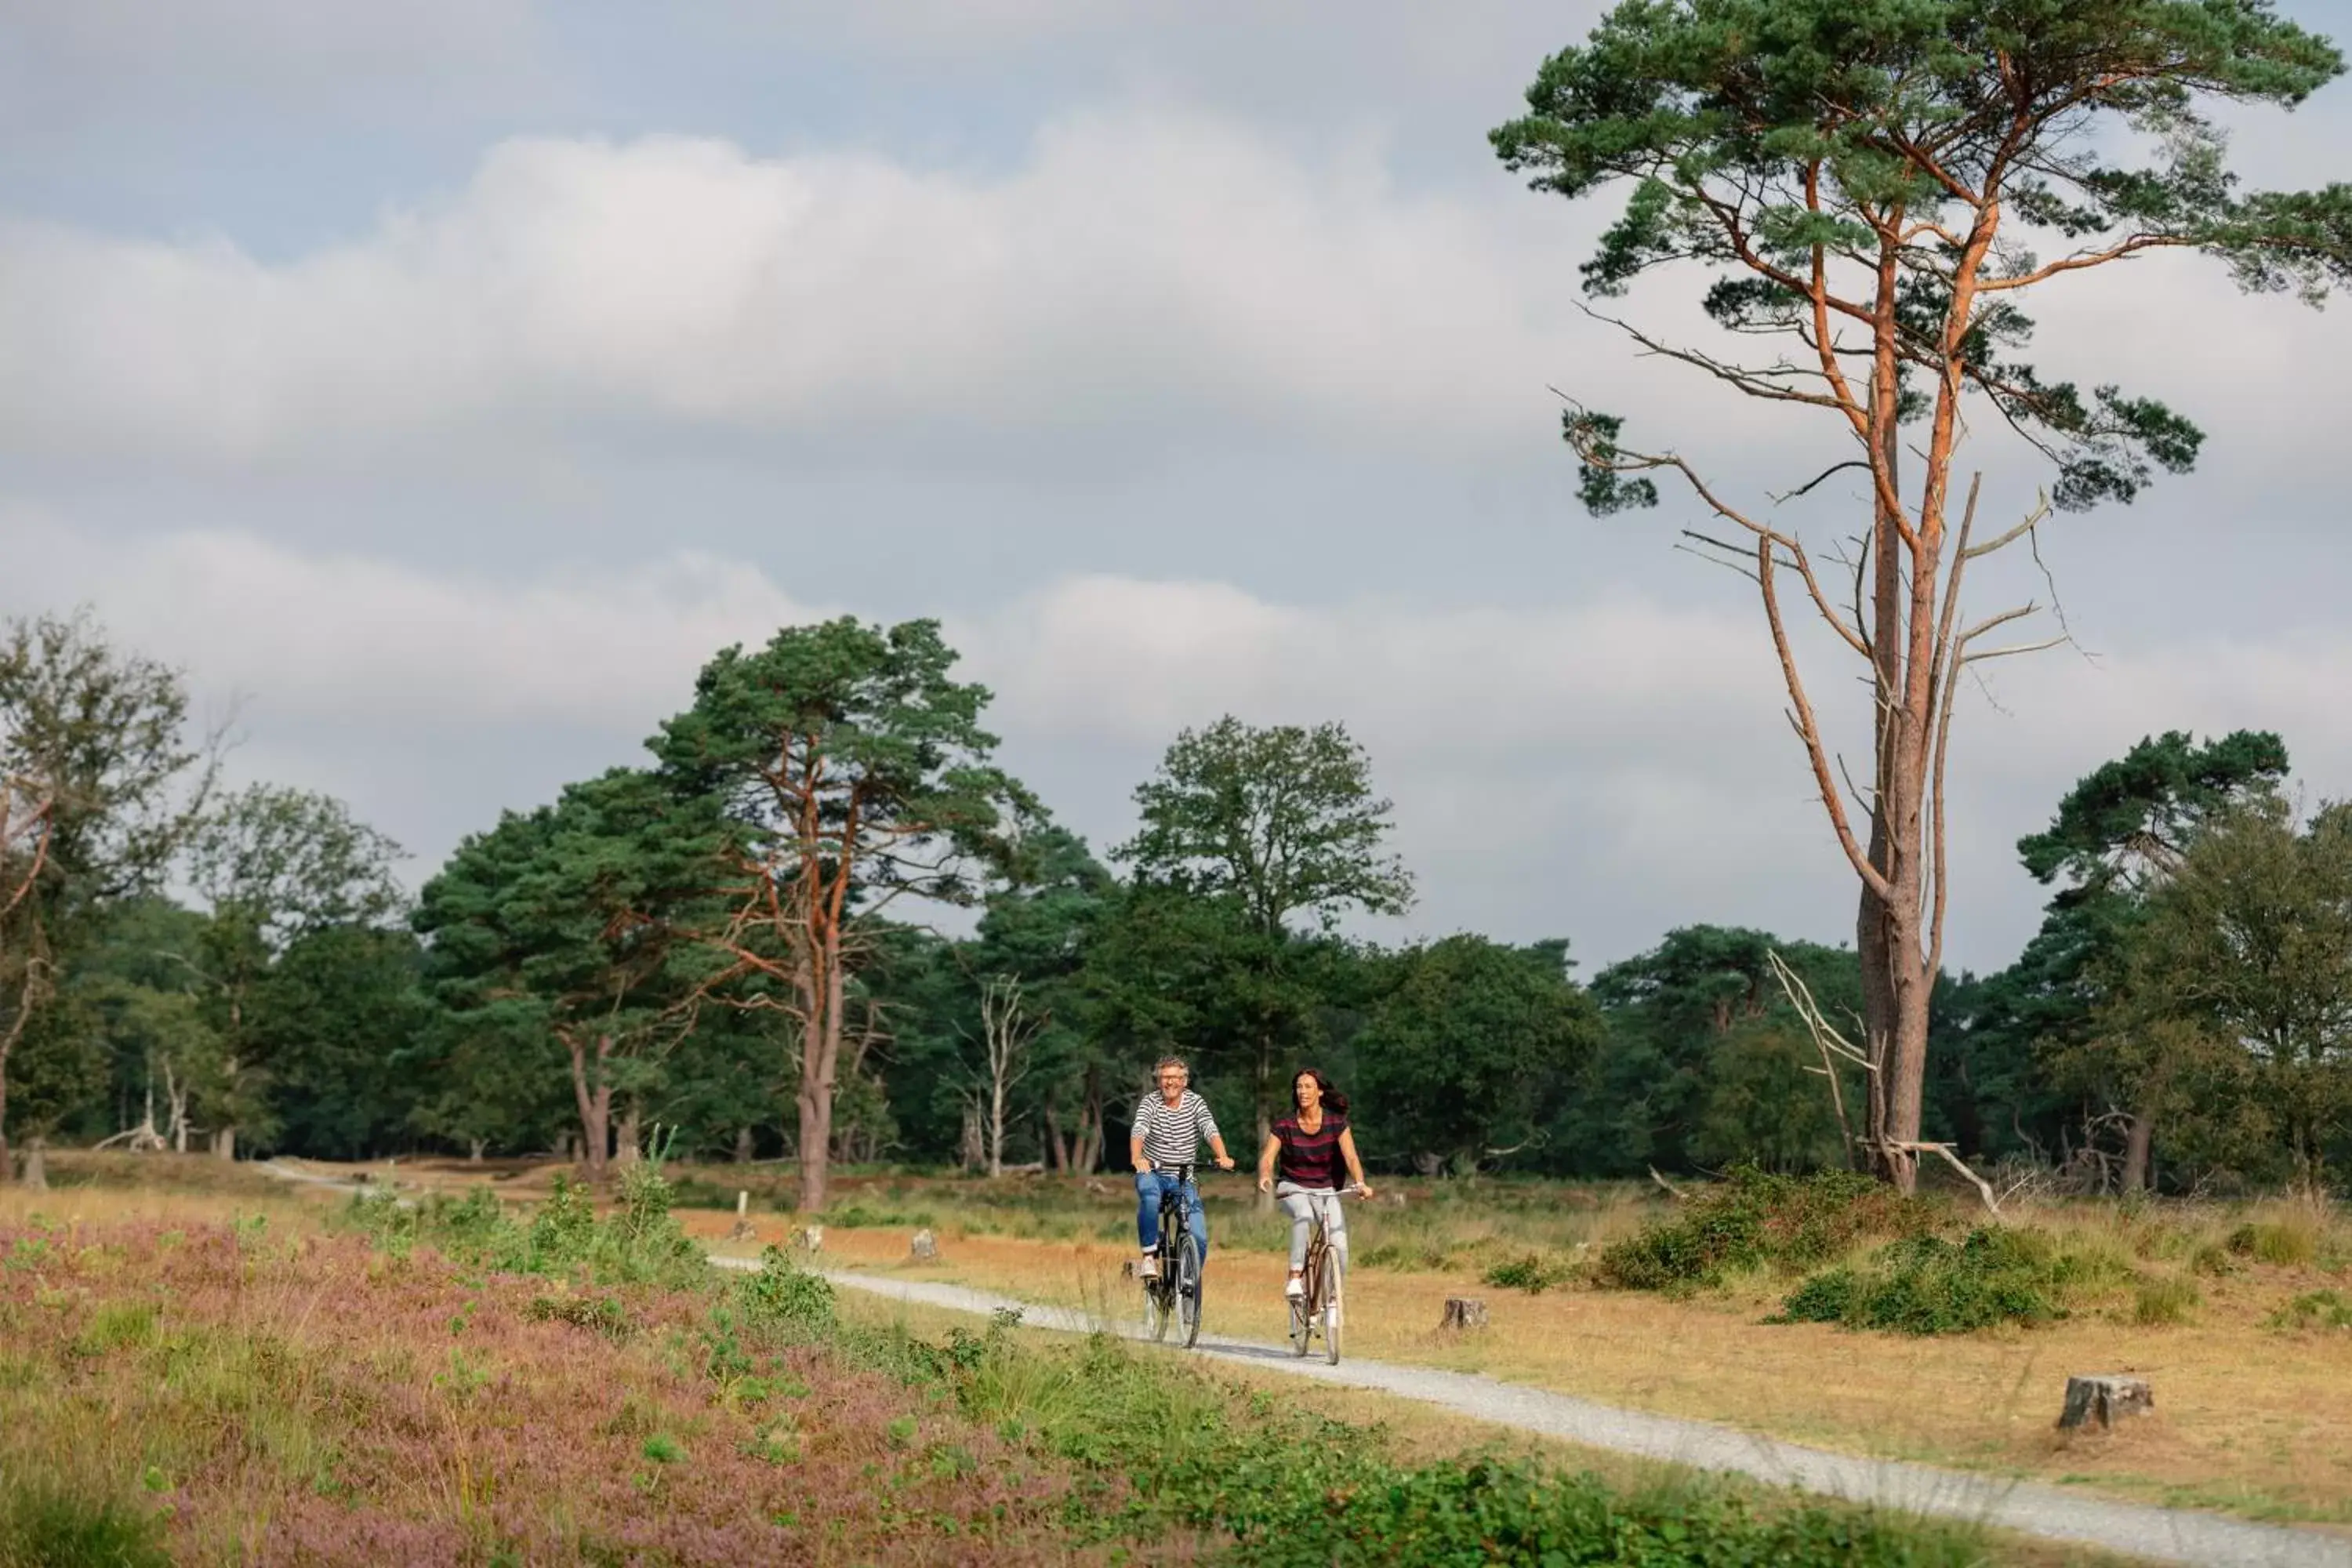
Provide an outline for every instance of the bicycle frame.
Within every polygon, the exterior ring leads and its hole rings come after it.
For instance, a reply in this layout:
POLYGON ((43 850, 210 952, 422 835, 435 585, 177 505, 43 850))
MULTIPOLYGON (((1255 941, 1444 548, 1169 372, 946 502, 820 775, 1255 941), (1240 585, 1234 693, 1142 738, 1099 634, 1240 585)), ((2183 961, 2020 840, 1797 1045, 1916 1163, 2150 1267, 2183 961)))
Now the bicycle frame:
MULTIPOLYGON (((1295 1355, 1305 1356, 1318 1331, 1323 1340, 1328 1361, 1334 1365, 1339 1361, 1344 1266, 1337 1250, 1331 1247, 1324 1207, 1320 1202, 1310 1204, 1311 1226, 1302 1275, 1303 1294, 1291 1300, 1291 1337, 1295 1355)), ((1332 1194, 1332 1202, 1341 1201, 1348 1188, 1332 1194)))
POLYGON ((1160 1173, 1176 1176, 1174 1186, 1162 1185, 1159 1200, 1159 1236, 1153 1278, 1145 1284, 1147 1327, 1154 1340, 1164 1339, 1171 1318, 1181 1319, 1184 1330, 1183 1342, 1188 1349, 1195 1342, 1200 1330, 1202 1293, 1201 1236, 1191 1226, 1191 1198, 1197 1194, 1194 1166, 1187 1163, 1160 1173))

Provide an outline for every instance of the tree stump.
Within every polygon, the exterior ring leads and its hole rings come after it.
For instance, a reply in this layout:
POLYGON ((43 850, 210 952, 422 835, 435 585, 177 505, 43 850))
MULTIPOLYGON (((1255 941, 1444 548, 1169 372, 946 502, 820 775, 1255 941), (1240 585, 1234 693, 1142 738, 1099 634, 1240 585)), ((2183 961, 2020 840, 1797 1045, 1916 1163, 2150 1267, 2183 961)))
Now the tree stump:
POLYGON ((811 1254, 821 1252, 824 1228, 820 1225, 810 1225, 793 1234, 793 1242, 795 1247, 811 1254))
POLYGON ((2095 1425, 2100 1430, 2109 1430, 2118 1419, 2154 1412, 2153 1392, 2146 1380, 2120 1374, 2072 1375, 2067 1382, 2063 1409, 2057 1424, 2061 1429, 2071 1430, 2095 1425))
POLYGON ((1485 1302, 1480 1299, 1449 1298, 1444 1304, 1441 1328, 1456 1331, 1486 1328, 1488 1323, 1488 1311, 1485 1302))
POLYGON ((936 1239, 931 1230, 926 1228, 917 1230, 910 1240, 910 1257, 914 1262, 936 1262, 939 1256, 936 1239))
POLYGON ((754 1239, 755 1232, 748 1217, 748 1192, 739 1190, 735 1224, 730 1234, 730 1239, 740 1241, 754 1239))
POLYGON ((45 1140, 37 1136, 27 1141, 23 1156, 21 1182, 26 1188, 32 1191, 47 1191, 48 1184, 46 1173, 45 1140))

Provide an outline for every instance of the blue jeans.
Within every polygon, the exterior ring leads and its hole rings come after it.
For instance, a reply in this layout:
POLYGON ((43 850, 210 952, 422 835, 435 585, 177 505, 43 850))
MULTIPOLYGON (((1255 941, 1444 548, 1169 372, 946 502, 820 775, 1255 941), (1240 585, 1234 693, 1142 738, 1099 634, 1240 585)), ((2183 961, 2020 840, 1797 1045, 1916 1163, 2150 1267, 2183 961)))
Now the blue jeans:
POLYGON ((1141 1248, 1148 1253, 1156 1249, 1160 1242, 1159 1226, 1160 1205, 1163 1191, 1180 1191, 1188 1222, 1201 1257, 1204 1263, 1209 1246, 1208 1231, 1197 1184, 1181 1181, 1172 1173, 1149 1171, 1136 1173, 1135 1182, 1139 1200, 1138 1228, 1141 1248))

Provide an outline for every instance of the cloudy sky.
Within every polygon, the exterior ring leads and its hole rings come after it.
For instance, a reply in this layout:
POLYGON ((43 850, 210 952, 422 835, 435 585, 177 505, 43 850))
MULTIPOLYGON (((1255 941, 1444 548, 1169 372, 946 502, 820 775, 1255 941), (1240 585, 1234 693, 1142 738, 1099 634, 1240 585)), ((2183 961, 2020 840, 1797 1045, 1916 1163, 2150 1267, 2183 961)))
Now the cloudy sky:
MULTIPOLYGON (((600 1, 0 0, 0 612, 91 605, 121 637, 184 665, 213 712, 242 705, 237 772, 333 791, 412 848, 421 876, 464 834, 635 752, 712 650, 814 615, 938 616, 996 698, 1005 760, 1100 846, 1129 830, 1129 792, 1177 729, 1233 711, 1253 721, 1342 720, 1370 747, 1423 901, 1377 934, 1568 935, 1588 963, 1626 956, 1679 922, 1738 921, 1832 941, 1851 928, 1852 893, 1785 726, 1751 589, 1669 548, 1690 504, 1598 522, 1578 510, 1550 384, 1621 411, 1752 500, 1843 455, 1812 419, 1772 417, 1630 354, 1576 310, 1575 268, 1605 213, 1527 194, 1485 147, 1546 52, 1582 36, 1591 4, 1008 0, 694 0, 665 7, 600 1)), ((2314 797, 2352 793, 2352 531, 2342 525, 2352 310, 2236 297, 2215 268, 2168 257, 2049 297, 2040 343, 2053 368, 2172 400, 2211 433, 2201 469, 2127 508, 2060 520, 2043 551, 2084 648, 2001 668, 1960 715, 1952 958, 1995 967, 2030 933, 2041 898, 2011 851, 2074 777, 2153 729, 2279 728, 2314 797)), ((2292 115, 2245 120, 2237 148, 2254 180, 2314 184, 2347 173, 2352 84, 2292 115)), ((1987 506, 2021 513, 2038 475, 1987 437, 1987 506)), ((1855 492, 1828 485, 1801 521, 1822 542, 1851 524, 1855 492)), ((2301 20, 2352 34, 2352 5, 2288 0, 2301 20)), ((1985 608, 2041 589, 2030 564, 1980 591, 1985 608)), ((1669 283, 1633 306, 1668 322, 1687 313, 1669 283)))

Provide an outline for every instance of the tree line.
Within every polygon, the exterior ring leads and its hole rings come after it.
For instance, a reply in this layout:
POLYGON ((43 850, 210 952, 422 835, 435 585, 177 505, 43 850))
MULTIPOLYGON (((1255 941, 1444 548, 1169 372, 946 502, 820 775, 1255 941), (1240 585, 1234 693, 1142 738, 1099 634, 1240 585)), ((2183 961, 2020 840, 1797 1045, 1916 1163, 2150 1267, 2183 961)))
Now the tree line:
MULTIPOLYGON (((1349 917, 1403 913, 1414 896, 1365 751, 1339 725, 1253 727, 1230 717, 1179 735, 1135 795, 1137 831, 1100 857, 996 761, 984 688, 960 680, 935 623, 803 625, 713 658, 635 766, 610 770, 468 836, 411 898, 394 874, 399 848, 326 795, 265 784, 225 791, 176 672, 113 645, 88 616, 13 623, 0 664, 6 837, 0 879, 0 1132, 31 1160, 50 1142, 353 1158, 428 1150, 474 1157, 567 1154, 594 1180, 654 1142, 708 1159, 791 1159, 810 1208, 840 1162, 1088 1172, 1112 1165, 1152 1060, 1182 1053, 1227 1125, 1264 1128, 1297 1065, 1321 1064, 1355 1091, 1367 1152, 1388 1169, 1598 1177, 1868 1164, 1869 1061, 1837 1044, 1863 1027, 1862 961, 1854 949, 1699 923, 1581 980, 1564 940, 1512 944, 1470 932, 1387 947, 1351 932, 1349 917)), ((2095 1190, 2330 1186, 2352 1157, 2352 810, 2295 808, 2279 738, 2155 736, 2084 778, 2018 853, 2052 892, 2040 931, 2006 970, 1936 977, 1922 1129, 1959 1155, 2095 1190)))

